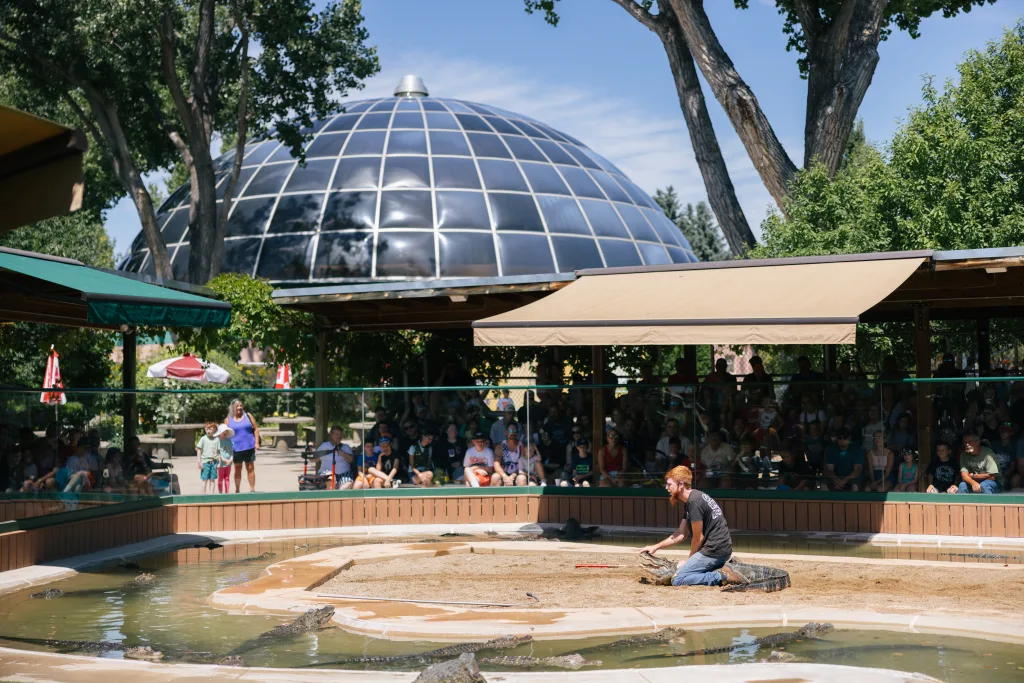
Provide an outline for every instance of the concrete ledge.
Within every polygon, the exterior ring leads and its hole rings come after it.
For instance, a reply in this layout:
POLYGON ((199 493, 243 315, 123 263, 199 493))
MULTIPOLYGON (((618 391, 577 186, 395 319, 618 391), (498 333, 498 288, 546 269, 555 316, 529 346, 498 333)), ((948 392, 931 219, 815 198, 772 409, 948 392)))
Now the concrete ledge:
MULTIPOLYGON (((171 664, 66 655, 0 648, 0 676, 18 681, 46 681, 56 683, 93 683, 99 679, 109 683, 151 683, 205 681, 241 681, 285 683, 332 683, 340 681, 358 683, 411 683, 419 674, 415 672, 374 672, 333 670, 246 668, 183 664, 171 664)), ((783 682, 858 683, 940 683, 937 679, 921 674, 893 670, 818 664, 752 664, 731 665, 694 665, 678 667, 535 673, 519 672, 484 673, 488 680, 510 683, 543 683, 547 681, 562 681, 569 683, 676 683, 681 680, 712 680, 716 683, 783 682)))

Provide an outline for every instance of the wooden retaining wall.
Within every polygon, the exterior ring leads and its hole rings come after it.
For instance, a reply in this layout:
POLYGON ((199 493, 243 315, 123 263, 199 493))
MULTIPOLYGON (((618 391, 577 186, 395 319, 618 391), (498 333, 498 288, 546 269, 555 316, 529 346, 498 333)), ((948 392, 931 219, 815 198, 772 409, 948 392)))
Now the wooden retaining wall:
POLYGON ((337 498, 310 500, 259 501, 219 502, 176 505, 176 533, 184 533, 247 530, 269 530, 409 524, 518 523, 537 523, 542 496, 538 494, 514 495, 476 495, 337 498))
POLYGON ((170 507, 154 507, 147 509, 20 530, 0 534, 0 572, 58 560, 147 540, 174 533, 175 511, 170 507))
MULTIPOLYGON (((64 512, 68 509, 67 503, 61 500, 47 499, 38 500, 27 499, 23 500, 0 501, 0 522, 22 519, 64 512)), ((104 502, 80 500, 74 502, 77 509, 92 507, 109 504, 104 502)))
MULTIPOLYGON (((733 499, 717 497, 730 528, 735 530, 775 532, 793 531, 806 532, 889 533, 955 536, 989 536, 1019 538, 1024 537, 1024 505, 978 504, 971 502, 886 502, 733 499)), ((541 497, 540 522, 560 522, 572 516, 584 524, 669 528, 679 524, 681 510, 672 507, 666 498, 556 495, 541 497)))

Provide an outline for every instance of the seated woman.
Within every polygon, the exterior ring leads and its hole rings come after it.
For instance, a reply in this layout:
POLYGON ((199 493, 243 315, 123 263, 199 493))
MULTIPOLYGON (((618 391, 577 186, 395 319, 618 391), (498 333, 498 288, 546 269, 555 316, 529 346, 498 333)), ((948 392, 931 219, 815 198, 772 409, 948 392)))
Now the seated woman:
POLYGON ((626 449, 621 443, 619 432, 614 428, 607 431, 606 444, 599 449, 597 455, 597 467, 599 475, 599 486, 606 487, 616 486, 617 487, 625 487, 625 476, 628 470, 628 460, 626 449))
POLYGON ((871 449, 865 453, 865 468, 867 473, 864 491, 886 492, 892 488, 892 480, 894 465, 894 457, 892 451, 887 448, 884 442, 884 436, 882 430, 875 430, 872 438, 873 444, 871 449))

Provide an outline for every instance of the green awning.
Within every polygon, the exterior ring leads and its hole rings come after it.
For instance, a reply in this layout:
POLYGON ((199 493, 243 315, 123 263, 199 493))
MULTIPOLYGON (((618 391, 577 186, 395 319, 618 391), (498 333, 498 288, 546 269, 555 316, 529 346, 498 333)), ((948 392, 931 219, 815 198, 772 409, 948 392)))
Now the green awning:
POLYGON ((9 249, 0 249, 0 320, 10 320, 114 328, 124 325, 138 325, 204 327, 225 327, 230 321, 230 304, 179 290, 142 282, 125 275, 86 266, 76 261, 9 249))

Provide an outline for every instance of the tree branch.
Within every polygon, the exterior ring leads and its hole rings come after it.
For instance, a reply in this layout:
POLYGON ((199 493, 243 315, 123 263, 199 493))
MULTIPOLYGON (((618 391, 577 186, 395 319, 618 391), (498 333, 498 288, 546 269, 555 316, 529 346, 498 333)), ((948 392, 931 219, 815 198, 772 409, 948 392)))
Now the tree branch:
POLYGON ((661 19, 661 15, 656 16, 640 5, 634 0, 612 0, 630 14, 634 18, 650 30, 660 35, 664 28, 661 19))
POLYGON ((200 142, 193 117, 193 115, 176 70, 175 46, 174 41, 175 32, 173 20, 168 9, 164 9, 159 27, 162 61, 165 79, 173 102, 183 126, 187 142, 196 144, 200 142))
POLYGON ((803 31, 808 47, 810 47, 812 42, 817 39, 822 27, 822 22, 818 8, 809 0, 793 0, 793 7, 803 31))
POLYGON ((785 213, 785 201, 789 195, 789 187, 797 170, 774 131, 751 89, 740 76, 724 48, 719 41, 699 0, 671 0, 671 5, 692 55, 716 97, 728 116, 750 159, 779 208, 785 213))

